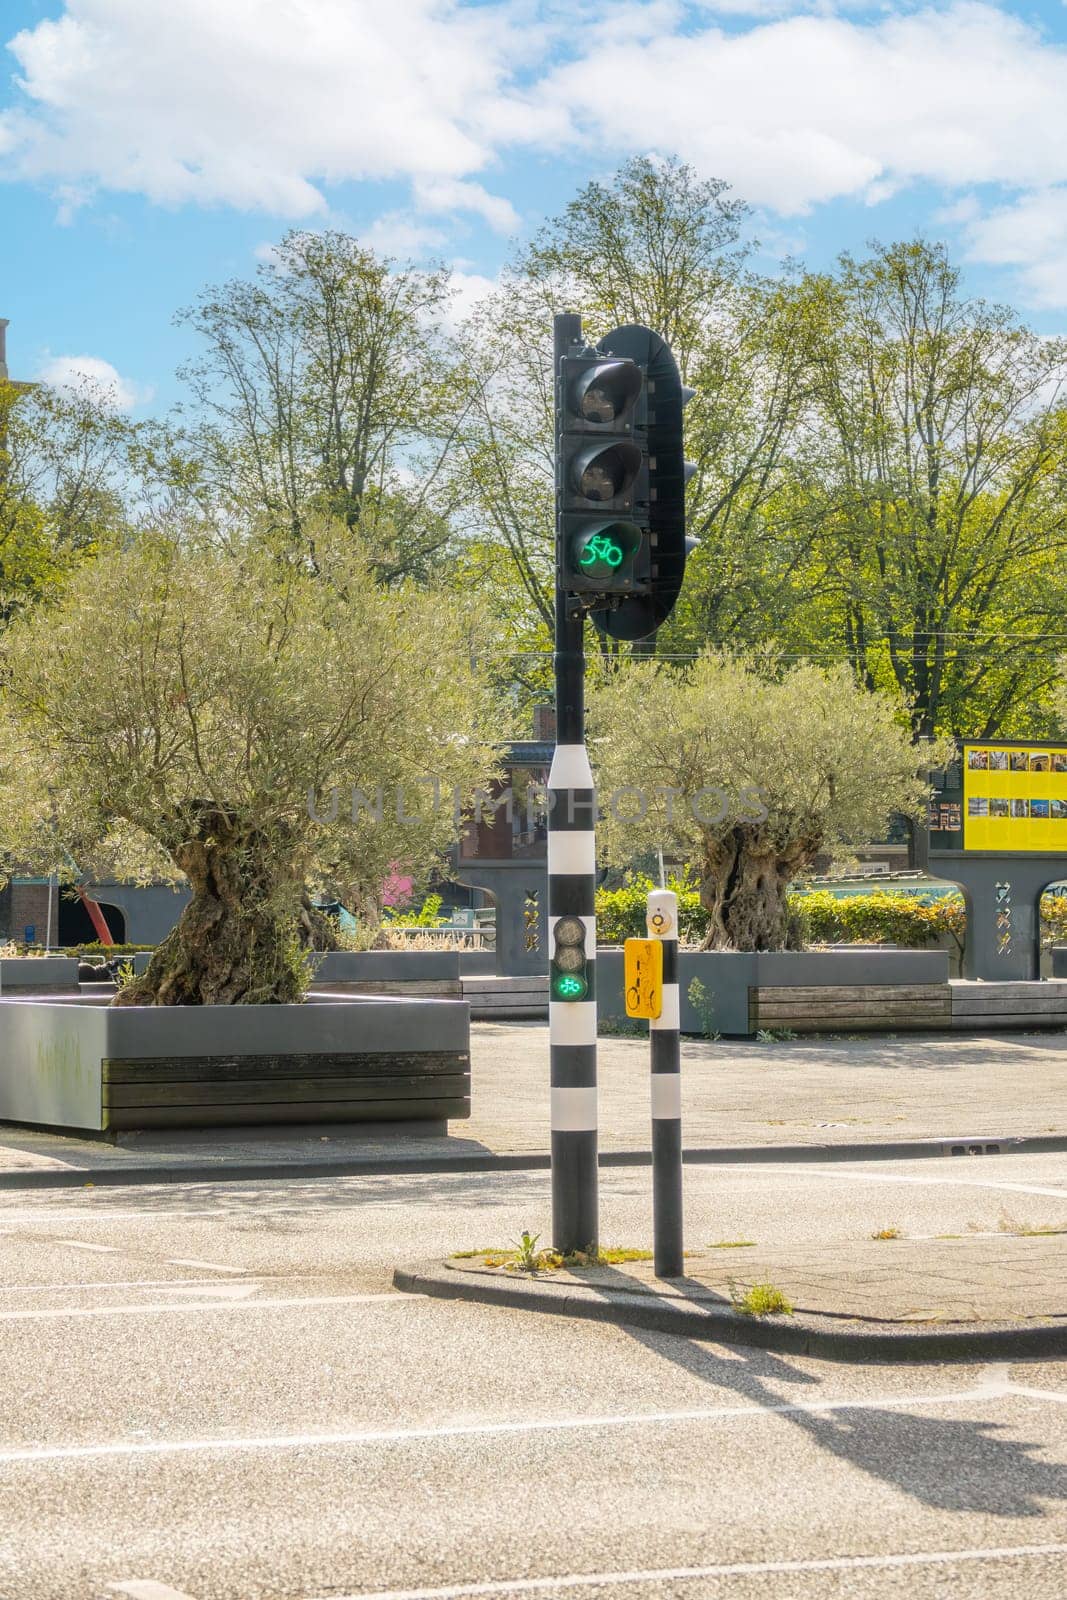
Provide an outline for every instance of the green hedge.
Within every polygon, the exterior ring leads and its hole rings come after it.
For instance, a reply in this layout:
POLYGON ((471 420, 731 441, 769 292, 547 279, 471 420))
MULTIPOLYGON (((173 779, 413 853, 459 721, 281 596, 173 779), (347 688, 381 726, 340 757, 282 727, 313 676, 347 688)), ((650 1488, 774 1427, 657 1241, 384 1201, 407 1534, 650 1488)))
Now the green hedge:
POLYGON ((103 956, 109 958, 131 955, 137 953, 155 950, 155 945, 125 943, 105 946, 98 942, 92 942, 69 948, 68 953, 80 958, 99 957, 103 956))
POLYGON ((918 949, 936 943, 946 937, 962 951, 965 932, 964 898, 958 894, 926 900, 918 896, 882 890, 856 896, 836 897, 828 889, 790 896, 791 902, 804 920, 806 942, 820 944, 853 943, 886 943, 918 949))
MULTIPOLYGON (((638 875, 619 888, 597 890, 595 905, 598 941, 603 944, 619 944, 629 937, 647 937, 645 916, 647 893, 657 886, 650 876, 638 875)), ((700 904, 697 891, 689 881, 669 878, 666 886, 678 895, 680 932, 682 944, 698 944, 702 942, 707 928, 707 916, 700 904)))
MULTIPOLYGON (((839 898, 826 889, 790 895, 790 905, 801 918, 806 944, 884 943, 920 949, 944 942, 962 952, 965 938, 966 920, 963 896, 957 893, 926 899, 919 895, 883 890, 839 898)), ((597 891, 596 908, 599 942, 616 945, 629 937, 644 937, 646 895, 655 885, 649 877, 638 876, 619 889, 597 891)), ((691 881, 671 879, 667 885, 678 894, 681 943, 693 945, 702 943, 708 921, 691 881)), ((1045 895, 1041 906, 1043 947, 1067 942, 1067 895, 1045 895)))

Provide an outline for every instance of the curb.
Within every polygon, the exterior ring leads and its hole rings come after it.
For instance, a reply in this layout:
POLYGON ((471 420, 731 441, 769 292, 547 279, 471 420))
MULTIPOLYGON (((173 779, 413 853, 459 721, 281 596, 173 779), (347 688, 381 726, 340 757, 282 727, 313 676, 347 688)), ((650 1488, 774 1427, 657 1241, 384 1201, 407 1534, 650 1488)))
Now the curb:
MULTIPOLYGON (((0 1191, 77 1187, 136 1186, 176 1183, 220 1183, 360 1176, 392 1176, 549 1170, 551 1160, 547 1152, 501 1154, 490 1153, 294 1162, 271 1161, 194 1164, 155 1167, 117 1166, 33 1170, 0 1170, 0 1191)), ((1067 1135, 1030 1136, 946 1138, 890 1142, 708 1147, 685 1150, 682 1157, 685 1165, 790 1164, 901 1160, 1007 1154, 1067 1152, 1067 1135)), ((599 1152, 600 1168, 651 1167, 650 1150, 599 1152)))
POLYGON ((394 1269, 393 1285, 403 1292, 590 1320, 679 1336, 854 1363, 901 1363, 1067 1356, 1067 1320, 1056 1322, 942 1326, 854 1321, 810 1314, 795 1314, 789 1318, 757 1319, 740 1316, 727 1305, 703 1307, 651 1300, 649 1295, 569 1287, 556 1290, 525 1280, 507 1281, 432 1263, 418 1267, 394 1269))

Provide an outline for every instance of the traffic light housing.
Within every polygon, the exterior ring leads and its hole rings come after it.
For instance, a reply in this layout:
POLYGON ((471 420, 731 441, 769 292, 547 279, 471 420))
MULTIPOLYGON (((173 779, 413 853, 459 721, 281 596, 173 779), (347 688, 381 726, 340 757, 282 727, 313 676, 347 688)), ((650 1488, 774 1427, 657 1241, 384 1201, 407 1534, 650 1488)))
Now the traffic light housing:
POLYGON ((680 590, 689 546, 685 533, 685 485, 692 471, 683 460, 682 411, 688 397, 669 347, 652 331, 636 325, 620 328, 593 347, 579 346, 561 357, 557 377, 557 555, 560 584, 573 610, 588 612, 600 632, 622 640, 638 640, 654 632, 670 614, 680 590))
POLYGON ((641 580, 643 529, 633 515, 648 482, 641 415, 644 375, 634 361, 607 359, 585 350, 562 358, 559 377, 558 414, 557 493, 560 566, 566 592, 589 597, 631 595, 641 580))
POLYGON ((552 936, 553 946, 550 965, 550 998, 555 1001, 574 1002, 589 998, 589 979, 585 946, 586 940, 585 924, 580 916, 562 916, 554 923, 552 936))

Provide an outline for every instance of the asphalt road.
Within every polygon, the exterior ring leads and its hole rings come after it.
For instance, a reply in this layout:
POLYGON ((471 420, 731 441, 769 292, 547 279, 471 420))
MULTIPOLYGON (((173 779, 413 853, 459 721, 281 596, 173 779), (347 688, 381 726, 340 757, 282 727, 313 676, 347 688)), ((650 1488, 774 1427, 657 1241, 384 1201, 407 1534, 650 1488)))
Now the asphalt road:
MULTIPOLYGON (((394 1263, 507 1240, 548 1223, 547 1174, 510 1174, 95 1190, 0 1195, 0 1597, 4 1600, 295 1600, 533 1595, 722 1597, 726 1600, 1056 1596, 1067 1591, 1067 1363, 857 1369, 504 1310, 402 1297, 389 1286, 394 1263)), ((690 1241, 754 1238, 769 1245, 864 1237, 886 1225, 921 1234, 996 1227, 1006 1218, 1047 1226, 1067 1219, 1067 1157, 1027 1157, 832 1168, 689 1169, 686 1179, 690 1241)), ((603 1176, 604 1242, 648 1243, 648 1171, 622 1168, 603 1176)))

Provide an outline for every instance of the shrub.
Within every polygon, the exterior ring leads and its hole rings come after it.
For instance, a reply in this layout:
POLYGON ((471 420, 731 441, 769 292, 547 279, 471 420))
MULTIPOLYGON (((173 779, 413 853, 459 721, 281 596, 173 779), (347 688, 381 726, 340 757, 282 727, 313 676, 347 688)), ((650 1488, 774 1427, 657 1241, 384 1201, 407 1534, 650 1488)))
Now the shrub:
POLYGON ((888 943, 913 948, 927 947, 947 935, 962 952, 965 933, 965 914, 963 898, 958 894, 929 899, 881 890, 867 894, 837 898, 827 889, 791 897, 802 911, 809 941, 817 943, 888 943))
MULTIPOLYGON (((656 885, 649 876, 637 874, 617 889, 598 889, 596 896, 595 909, 597 920, 598 942, 605 944, 620 944, 627 938, 648 936, 645 919, 647 895, 656 885)), ((689 880, 670 877, 666 886, 678 895, 680 944, 686 945, 701 944, 707 927, 707 914, 701 906, 698 892, 689 880)))

